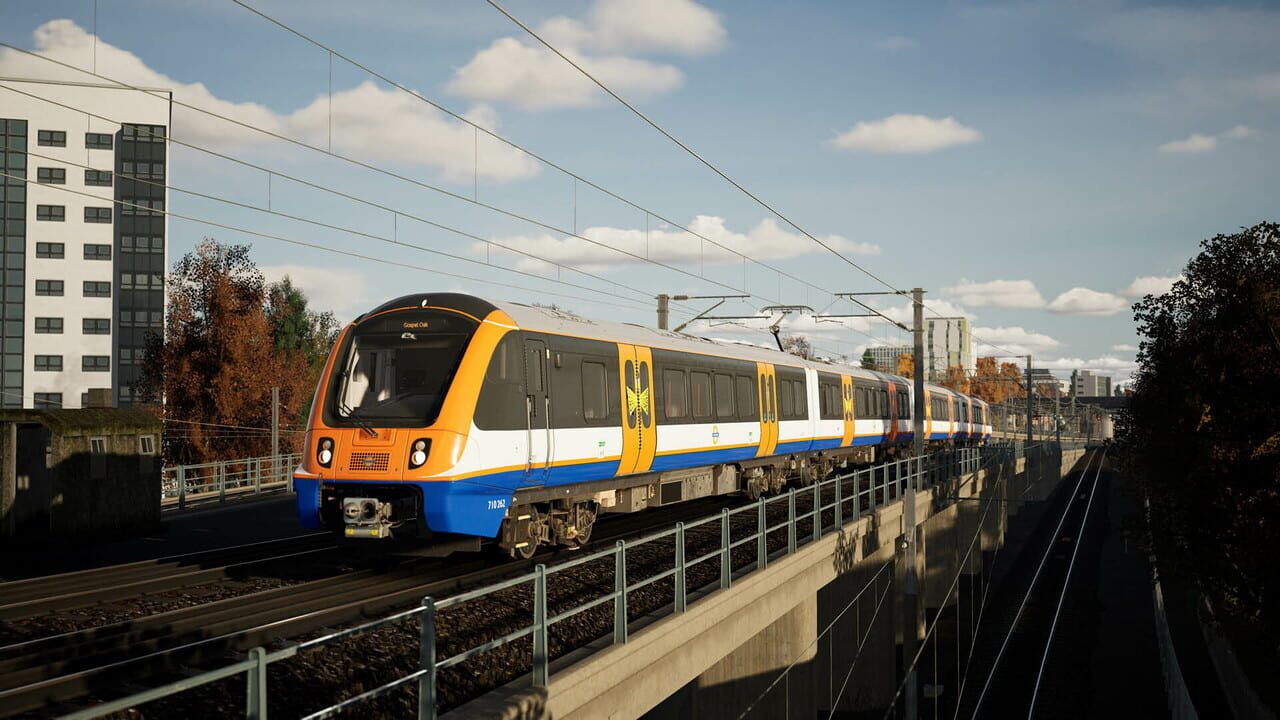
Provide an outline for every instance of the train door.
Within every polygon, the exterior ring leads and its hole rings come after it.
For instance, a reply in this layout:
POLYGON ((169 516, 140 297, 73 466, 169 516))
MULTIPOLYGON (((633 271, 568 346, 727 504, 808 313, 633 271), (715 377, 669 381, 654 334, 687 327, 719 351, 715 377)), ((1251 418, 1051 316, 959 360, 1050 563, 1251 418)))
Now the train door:
POLYGON ((552 450, 550 419, 551 402, 549 392, 549 353, 544 341, 535 339, 525 339, 524 344, 528 453, 526 467, 526 484, 544 484, 550 466, 552 450))
POLYGON ((620 379, 622 383, 621 394, 624 403, 622 415, 623 445, 618 474, 622 475, 649 471, 656 451, 656 431, 653 420, 652 363, 650 348, 619 344, 620 379))
POLYGON ((931 439, 932 433, 933 415, 932 394, 927 388, 924 392, 924 402, 923 404, 925 413, 924 420, 924 436, 923 440, 927 442, 931 439))
POLYGON ((851 446, 855 437, 855 419, 854 386, 851 376, 842 375, 842 401, 844 425, 844 433, 841 446, 851 446))
POLYGON ((778 423, 776 377, 773 365, 765 363, 757 363, 757 371, 760 396, 760 443, 757 457, 773 455, 778 442, 778 423))
POLYGON ((891 381, 887 381, 887 388, 888 412, 888 424, 886 430, 888 440, 892 443, 896 441, 899 430, 899 398, 896 385, 891 381))
POLYGON ((947 435, 948 439, 954 438, 956 433, 958 418, 958 410, 956 401, 953 396, 947 396, 946 401, 947 405, 948 419, 949 422, 947 435))

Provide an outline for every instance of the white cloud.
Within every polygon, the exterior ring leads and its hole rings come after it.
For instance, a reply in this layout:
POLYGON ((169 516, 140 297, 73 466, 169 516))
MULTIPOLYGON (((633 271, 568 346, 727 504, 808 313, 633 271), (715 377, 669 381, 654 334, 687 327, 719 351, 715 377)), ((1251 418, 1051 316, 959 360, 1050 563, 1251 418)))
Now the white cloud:
MULTIPOLYGON (((615 90, 632 97, 643 98, 670 92, 682 86, 685 77, 677 67, 633 56, 639 53, 672 53, 694 56, 716 52, 724 46, 727 34, 716 14, 691 0, 596 0, 582 20, 561 16, 550 18, 537 30, 568 57, 615 90)), ((510 36, 496 39, 455 72, 446 89, 452 93, 487 102, 505 102, 530 110, 588 106, 604 100, 604 94, 587 78, 544 47, 510 36)))
POLYGON ((899 51, 915 49, 921 46, 918 42, 908 37, 895 35, 883 38, 879 40, 874 44, 877 49, 891 51, 899 51))
MULTIPOLYGON (((973 320, 978 316, 964 308, 943 299, 935 298, 926 298, 924 302, 925 306, 924 315, 926 321, 931 318, 946 317, 963 317, 973 320)), ((901 305, 876 308, 888 317, 909 327, 913 322, 913 307, 911 302, 907 302, 901 305)))
MULTIPOLYGON (((429 167, 452 180, 470 180, 476 171, 485 180, 508 181, 528 177, 539 171, 538 162, 507 146, 491 142, 482 151, 476 168, 473 130, 401 91, 369 82, 333 93, 333 150, 381 161, 429 167), (379 119, 376 124, 368 122, 371 116, 379 119)), ((262 129, 323 147, 328 143, 329 96, 319 94, 311 103, 290 113, 279 113, 259 103, 227 101, 216 96, 201 82, 184 83, 149 67, 137 55, 99 39, 97 43, 97 73, 130 85, 172 89, 174 99, 262 129)), ((225 149, 270 141, 266 136, 177 104, 173 106, 172 134, 178 140, 225 149)), ((94 36, 70 20, 62 19, 41 24, 33 33, 35 51, 71 65, 87 67, 93 57, 94 36)), ((12 50, 0 49, 0 75, 76 81, 93 80, 89 76, 12 50)), ((491 126, 497 122, 492 109, 477 107, 470 112, 481 125, 491 126)))
POLYGON ((277 282, 286 276, 306 295, 311 310, 332 312, 340 322, 346 322, 371 308, 372 302, 368 280, 362 272, 350 267, 336 268, 310 265, 282 264, 261 266, 260 269, 268 282, 277 282))
POLYGON ((1243 125, 1237 125, 1222 133, 1222 136, 1229 139, 1242 139, 1250 137, 1255 134, 1255 130, 1243 125))
POLYGON ((1182 278, 1178 276, 1168 277, 1154 276, 1141 276, 1136 278, 1128 287, 1120 291, 1121 295, 1128 297, 1138 298, 1148 295, 1161 295, 1169 292, 1175 282, 1182 278))
POLYGON ((1090 359, 1074 358, 1060 358, 1042 361, 1038 360, 1034 362, 1034 366, 1054 370, 1066 371, 1078 369, 1091 371, 1116 377, 1127 378, 1137 367, 1137 363, 1132 360, 1127 360, 1110 356, 1104 356, 1090 359))
MULTIPOLYGON (((496 241, 517 251, 588 271, 606 270, 650 259, 666 263, 739 262, 739 256, 686 232, 666 226, 650 230, 599 226, 583 229, 578 233, 592 242, 573 237, 548 234, 500 238, 496 241), (632 257, 609 248, 615 248, 639 257, 632 257)), ((772 218, 766 218, 745 233, 729 229, 724 218, 699 214, 687 226, 690 230, 734 251, 762 261, 782 259, 818 252, 821 248, 804 236, 784 230, 772 218)), ((873 243, 853 241, 834 234, 821 239, 842 253, 856 255, 877 255, 881 248, 873 243)), ((518 268, 533 270, 546 268, 546 263, 520 254, 516 263, 518 268)), ((487 243, 477 242, 472 245, 472 253, 485 254, 487 243)), ((495 246, 491 251, 495 255, 514 255, 495 246)))
POLYGON ((974 143, 982 139, 982 133, 962 124, 950 116, 939 119, 917 114, 896 114, 877 121, 860 121, 849 130, 838 134, 831 142, 835 147, 845 150, 882 154, 901 153, 926 153, 953 146, 974 143))
POLYGON ((973 306, 987 306, 1011 308, 1032 308, 1041 307, 1046 303, 1032 281, 1026 280, 998 280, 983 282, 972 282, 962 279, 958 285, 941 289, 941 293, 955 298, 957 302, 973 306))
POLYGON ((1111 349, 1115 352, 1135 352, 1139 349, 1137 345, 1127 344, 1121 344, 1113 345, 1111 349))
POLYGON ((1026 354, 1039 355, 1062 345, 1059 341, 1047 335, 1030 331, 1018 326, 1010 327, 973 327, 972 332, 974 337, 975 355, 980 356, 989 354, 992 350, 1009 351, 1019 355, 1026 354))
POLYGON ((1082 287, 1075 287, 1061 294, 1048 304, 1048 308, 1051 312, 1067 314, 1100 315, 1113 315, 1128 309, 1128 303, 1124 298, 1112 293, 1100 292, 1082 287))
POLYGON ((1196 133, 1184 139, 1168 142, 1159 146, 1158 151, 1165 154, 1194 154, 1207 152, 1217 148, 1217 138, 1196 133))

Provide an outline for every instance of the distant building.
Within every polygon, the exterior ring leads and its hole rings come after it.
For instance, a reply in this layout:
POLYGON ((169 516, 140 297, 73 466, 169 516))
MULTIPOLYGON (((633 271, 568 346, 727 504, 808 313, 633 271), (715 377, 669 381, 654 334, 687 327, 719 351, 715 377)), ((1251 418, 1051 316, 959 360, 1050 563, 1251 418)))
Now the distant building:
POLYGON ((1072 372, 1071 393, 1076 397, 1089 397, 1108 396, 1112 394, 1111 381, 1111 376, 1099 375, 1087 370, 1077 370, 1072 372))
POLYGON ((113 405, 130 405, 147 334, 163 332, 167 231, 167 128, 170 122, 171 93, 166 90, 137 90, 106 85, 0 78, 0 148, 0 170, 5 202, 0 202, 0 305, 3 353, 0 357, 0 408, 83 408, 90 389, 110 389, 113 405))
POLYGON ((896 372, 899 355, 912 355, 913 349, 909 346, 871 346, 867 350, 873 360, 876 370, 891 374, 896 372))
POLYGON ((960 365, 969 376, 976 370, 970 322, 966 317, 945 317, 943 318, 931 318, 926 321, 926 329, 925 348, 927 360, 926 369, 928 378, 936 381, 945 378, 948 367, 960 365))
MULTIPOLYGON (((1034 391, 1038 394, 1048 396, 1052 396, 1059 392, 1060 388, 1059 382, 1050 370, 1042 368, 1032 368, 1030 371, 1030 381, 1034 391)), ((1024 373, 1024 379, 1028 376, 1024 373)))

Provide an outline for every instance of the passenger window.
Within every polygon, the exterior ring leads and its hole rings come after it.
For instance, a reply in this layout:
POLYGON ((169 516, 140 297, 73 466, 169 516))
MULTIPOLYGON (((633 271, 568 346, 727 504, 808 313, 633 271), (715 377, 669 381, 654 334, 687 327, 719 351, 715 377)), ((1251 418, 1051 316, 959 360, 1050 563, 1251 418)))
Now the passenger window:
POLYGON ((807 418, 807 384, 803 381, 792 381, 792 385, 795 399, 794 402, 795 413, 797 418, 807 418))
POLYGON ((714 381, 716 416, 720 418, 732 418, 734 414, 734 384, 732 375, 715 374, 714 381))
POLYGON ((737 376, 735 380, 737 395, 737 409, 741 417, 748 419, 756 417, 757 415, 753 383, 748 377, 741 376, 737 376))
POLYGON ((712 410, 712 391, 710 374, 703 372, 690 372, 690 384, 693 418, 706 418, 711 416, 712 410))
POLYGON ((887 390, 880 390, 878 394, 879 394, 881 406, 880 411, 881 416, 884 420, 889 418, 889 410, 887 398, 887 390))
POLYGON ((777 409, 777 403, 775 394, 776 388, 775 378, 770 375, 768 389, 768 400, 769 418, 770 422, 776 422, 778 418, 777 409))
POLYGON ((585 420, 602 420, 608 415, 606 376, 605 366, 601 363, 583 361, 582 366, 582 388, 583 416, 585 420))
POLYGON ((680 370, 668 369, 663 371, 664 407, 665 416, 669 419, 685 418, 687 414, 687 406, 686 381, 684 372, 680 370))

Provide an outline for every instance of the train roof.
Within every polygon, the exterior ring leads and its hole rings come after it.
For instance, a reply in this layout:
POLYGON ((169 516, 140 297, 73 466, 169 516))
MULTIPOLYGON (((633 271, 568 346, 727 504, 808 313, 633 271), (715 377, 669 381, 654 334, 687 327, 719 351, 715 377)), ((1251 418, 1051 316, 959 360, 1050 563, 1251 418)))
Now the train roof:
MULTIPOLYGON (((510 316, 519 329, 613 342, 620 342, 654 348, 731 357, 745 360, 838 373, 869 379, 902 383, 904 378, 855 366, 817 360, 808 360, 779 350, 753 345, 724 341, 633 324, 591 319, 559 308, 504 301, 488 301, 474 296, 458 293, 429 293, 404 296, 385 303, 356 321, 384 311, 410 307, 440 307, 461 311, 483 320, 492 310, 500 310, 510 316)), ((929 392, 950 395, 962 394, 928 382, 929 392)))

